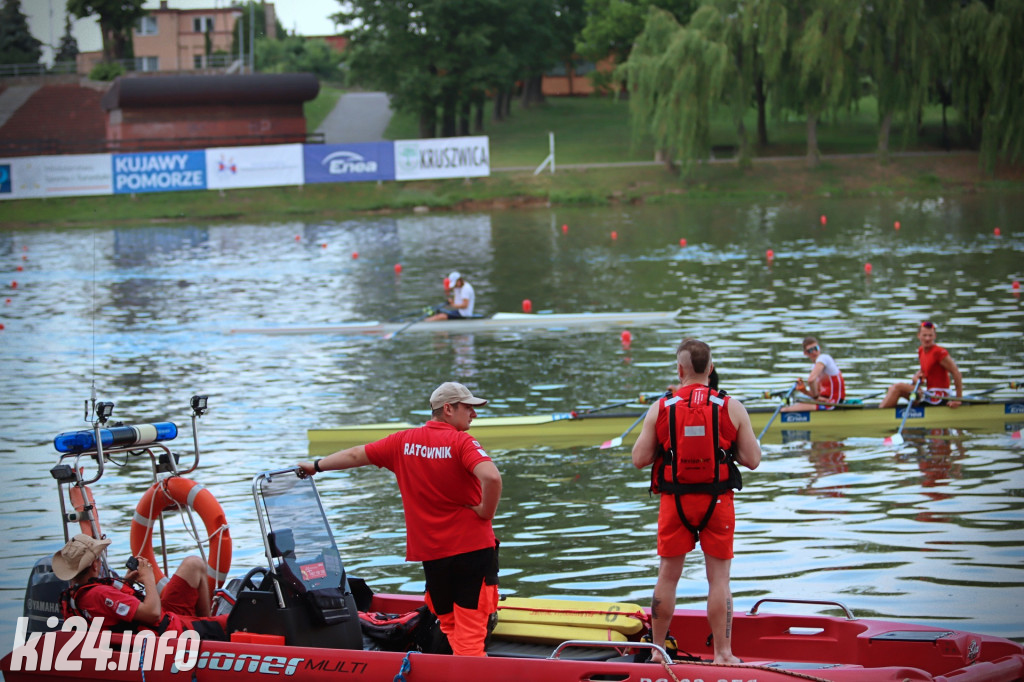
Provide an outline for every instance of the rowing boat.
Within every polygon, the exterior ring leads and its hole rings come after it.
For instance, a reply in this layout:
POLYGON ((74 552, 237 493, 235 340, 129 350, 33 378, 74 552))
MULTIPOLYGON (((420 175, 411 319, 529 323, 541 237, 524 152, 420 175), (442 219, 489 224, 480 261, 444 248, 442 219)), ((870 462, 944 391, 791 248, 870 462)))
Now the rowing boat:
MULTIPOLYGON (((1011 681, 1024 678, 1024 645, 1005 639, 946 627, 857 617, 843 603, 826 598, 759 598, 748 611, 733 617, 732 650, 744 663, 715 665, 706 611, 676 608, 669 628, 677 643, 672 665, 643 662, 656 647, 666 657, 669 643, 649 643, 651 610, 632 603, 563 598, 508 598, 501 601, 484 657, 444 655, 435 620, 420 595, 378 594, 346 571, 313 479, 295 468, 257 473, 251 485, 266 560, 217 591, 216 612, 226 615, 227 641, 201 640, 192 633, 100 632, 101 624, 74 616, 61 623, 58 597, 67 584, 53 575, 49 555, 40 559, 31 571, 13 651, 0 659, 0 670, 8 682, 64 682, 68 680, 261 682, 273 675, 308 680, 358 679, 362 682, 480 680, 512 682, 735 680, 775 682, 809 679, 827 682, 953 682, 1011 681), (787 614, 767 610, 765 604, 787 603, 787 614), (795 610, 834 610, 838 615, 791 613, 795 610)), ((151 467, 131 467, 154 474, 150 491, 198 490, 212 499, 211 492, 186 475, 199 466, 196 419, 207 408, 203 396, 192 400, 195 450, 190 470, 178 471, 177 458, 161 441, 175 439, 178 429, 172 422, 106 428, 99 419, 92 432, 67 432, 54 440, 61 457, 50 473, 57 483, 65 540, 70 528, 103 538, 91 486, 102 477, 104 463, 148 460, 151 467)), ((223 513, 209 538, 208 562, 218 585, 230 569, 230 539, 223 513)), ((166 511, 199 509, 190 492, 166 511)), ((136 511, 149 509, 146 493, 136 511)))
MULTIPOLYGON (((643 412, 631 411, 583 416, 566 413, 528 416, 484 417, 473 420, 470 432, 489 449, 513 449, 542 446, 565 447, 596 445, 625 431, 643 412)), ((769 442, 790 442, 815 439, 845 438, 853 436, 882 436, 896 431, 904 416, 904 407, 878 409, 876 404, 864 404, 856 407, 806 412, 781 412, 762 439, 769 442)), ((983 403, 966 403, 955 409, 942 406, 912 406, 906 422, 907 428, 967 428, 983 431, 1019 431, 1024 425, 1024 395, 983 403)), ((375 441, 399 430, 416 426, 407 421, 308 429, 309 455, 322 456, 343 448, 375 441)), ((772 407, 749 406, 748 410, 755 433, 760 433, 776 410, 772 407)), ((625 446, 634 441, 640 430, 637 426, 622 440, 625 446)))
POLYGON ((269 335, 305 335, 320 334, 343 335, 384 335, 402 330, 406 333, 439 333, 497 332, 536 329, 554 330, 584 328, 600 328, 614 326, 639 326, 671 323, 680 314, 682 309, 671 311, 555 313, 497 313, 490 317, 411 324, 373 321, 342 323, 334 325, 245 328, 232 329, 230 333, 253 333, 269 335))

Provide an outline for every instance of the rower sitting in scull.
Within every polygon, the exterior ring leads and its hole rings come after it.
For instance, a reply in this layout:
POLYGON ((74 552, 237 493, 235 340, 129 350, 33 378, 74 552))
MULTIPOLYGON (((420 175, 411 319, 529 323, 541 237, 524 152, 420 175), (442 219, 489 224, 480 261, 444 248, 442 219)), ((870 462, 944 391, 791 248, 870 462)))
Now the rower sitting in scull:
POLYGON ((472 318, 475 301, 475 292, 473 288, 458 271, 452 271, 447 278, 446 294, 448 307, 429 317, 425 321, 438 321, 456 319, 472 318))

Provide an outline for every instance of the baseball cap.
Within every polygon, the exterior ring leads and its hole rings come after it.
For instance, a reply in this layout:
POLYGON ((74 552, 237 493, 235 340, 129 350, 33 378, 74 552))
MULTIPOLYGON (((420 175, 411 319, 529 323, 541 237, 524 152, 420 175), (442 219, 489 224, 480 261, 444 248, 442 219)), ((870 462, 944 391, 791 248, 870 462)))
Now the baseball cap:
POLYGON ((111 544, 111 540, 107 539, 99 540, 84 534, 78 534, 61 549, 52 556, 52 568, 55 575, 62 580, 70 580, 87 568, 99 557, 105 548, 111 544))
POLYGON ((456 282, 462 277, 460 271, 451 271, 448 276, 449 286, 455 286, 456 282))
POLYGON ((437 409, 447 404, 458 403, 464 403, 469 405, 478 406, 487 404, 487 400, 473 396, 469 389, 461 383, 453 382, 445 382, 436 388, 430 396, 430 404, 432 409, 437 409))

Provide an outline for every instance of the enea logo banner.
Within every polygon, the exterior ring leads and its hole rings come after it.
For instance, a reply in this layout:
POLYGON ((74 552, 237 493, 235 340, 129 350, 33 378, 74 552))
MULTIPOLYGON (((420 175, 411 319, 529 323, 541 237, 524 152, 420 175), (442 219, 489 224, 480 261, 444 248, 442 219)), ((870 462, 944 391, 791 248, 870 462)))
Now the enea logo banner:
POLYGON ((306 183, 350 182, 359 181, 390 181, 395 179, 393 142, 372 142, 362 143, 315 145, 304 145, 304 171, 306 183))
POLYGON ((119 154, 112 155, 112 162, 114 177, 114 192, 118 194, 130 193, 206 190, 206 155, 204 150, 119 154))
POLYGON ((399 140, 394 143, 395 178, 399 180, 481 177, 489 176, 489 138, 485 136, 410 140, 399 140))

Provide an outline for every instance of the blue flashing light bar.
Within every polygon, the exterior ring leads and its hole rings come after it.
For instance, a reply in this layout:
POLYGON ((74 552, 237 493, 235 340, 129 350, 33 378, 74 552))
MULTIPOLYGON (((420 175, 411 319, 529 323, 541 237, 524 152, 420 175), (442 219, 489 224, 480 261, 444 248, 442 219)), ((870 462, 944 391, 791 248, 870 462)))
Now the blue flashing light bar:
MULTIPOLYGON (((142 445, 160 441, 171 440, 177 437, 178 431, 177 426, 170 422, 157 422, 159 423, 103 428, 99 430, 103 448, 142 445)), ((64 453, 82 452, 88 450, 92 450, 96 447, 94 430, 82 430, 62 433, 55 437, 54 446, 57 451, 64 453)))

